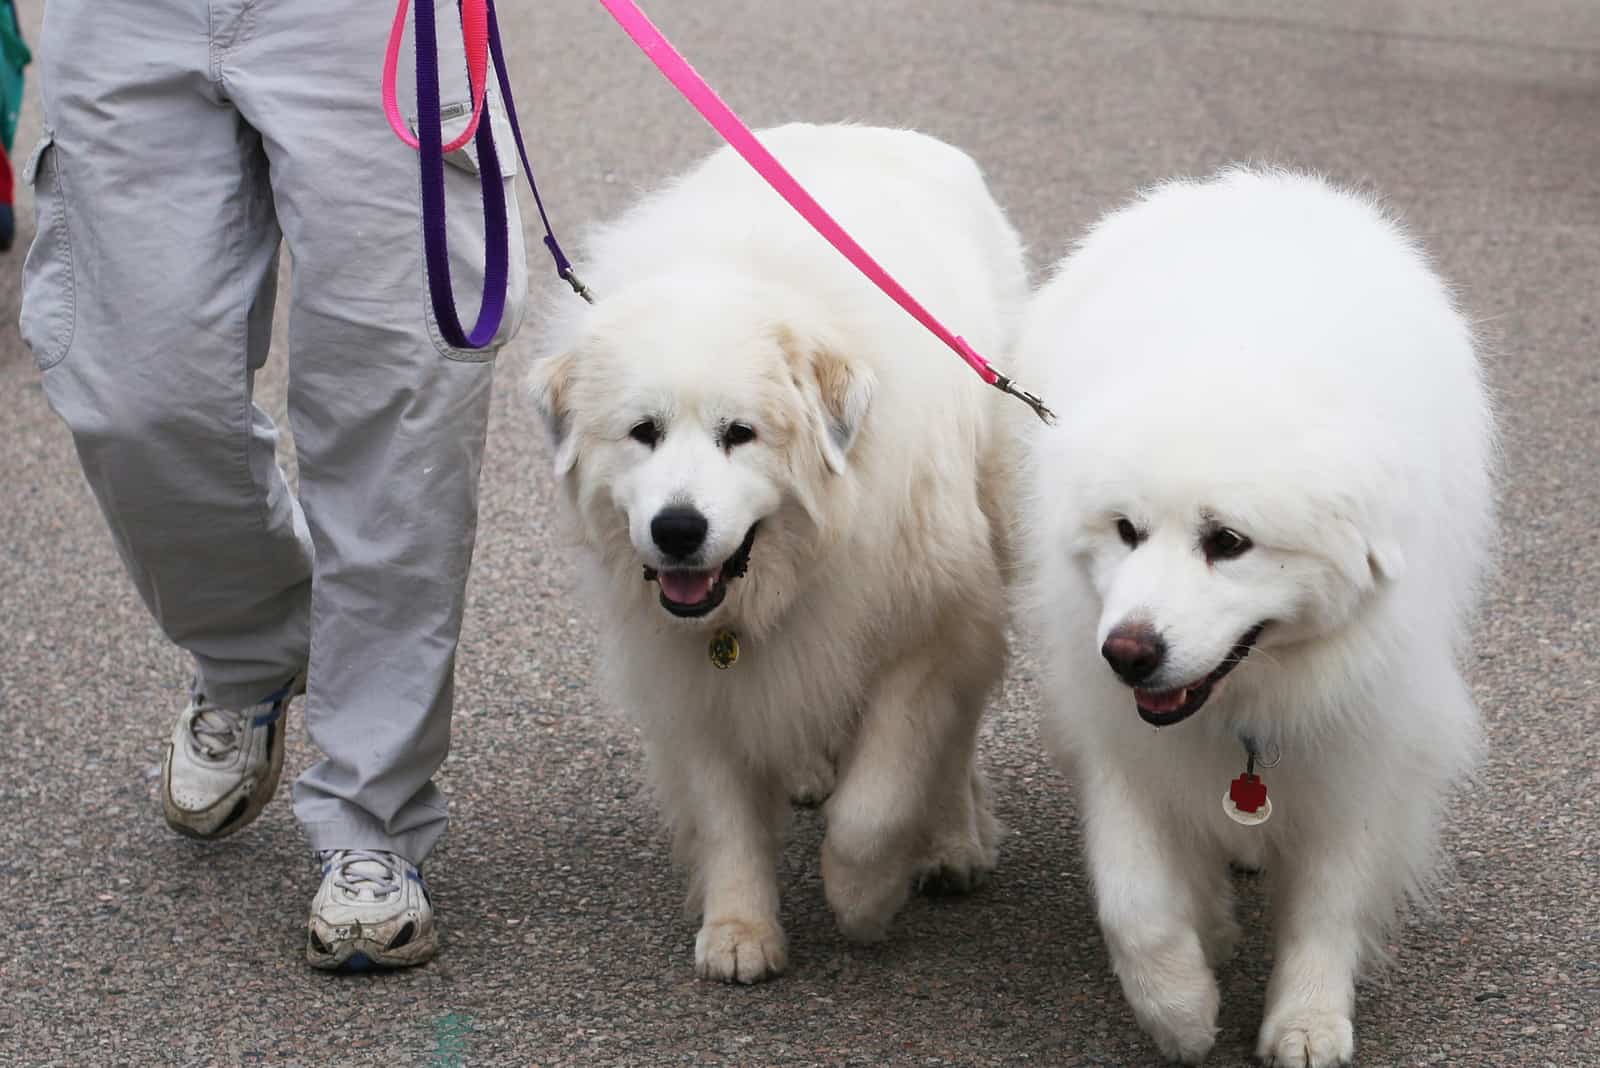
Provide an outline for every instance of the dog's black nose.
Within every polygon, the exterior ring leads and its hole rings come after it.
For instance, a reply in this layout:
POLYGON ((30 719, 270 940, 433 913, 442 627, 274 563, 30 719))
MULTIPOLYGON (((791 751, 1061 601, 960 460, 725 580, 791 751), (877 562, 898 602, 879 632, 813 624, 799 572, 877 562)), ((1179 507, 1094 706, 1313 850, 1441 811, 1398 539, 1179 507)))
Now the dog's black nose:
POLYGON ((1102 647, 1102 654, 1118 676, 1129 685, 1137 685, 1152 676, 1162 664, 1166 651, 1165 643, 1150 623, 1122 623, 1112 629, 1102 647))
POLYGON ((708 530, 708 521, 696 510, 689 507, 669 507, 657 514, 651 521, 651 538, 664 554, 678 560, 686 559, 698 551, 703 544, 708 530))

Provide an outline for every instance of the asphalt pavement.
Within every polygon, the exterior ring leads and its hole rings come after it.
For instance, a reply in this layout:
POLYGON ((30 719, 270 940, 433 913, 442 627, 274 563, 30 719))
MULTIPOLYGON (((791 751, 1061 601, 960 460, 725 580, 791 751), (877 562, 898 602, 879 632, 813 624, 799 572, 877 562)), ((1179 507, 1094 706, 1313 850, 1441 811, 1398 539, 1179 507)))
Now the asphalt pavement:
MULTIPOLYGON (((792 966, 778 982, 738 990, 695 981, 682 891, 641 778, 638 736, 595 689, 593 661, 604 640, 575 599, 572 552, 558 531, 543 436, 519 388, 532 329, 502 359, 483 483, 481 530, 461 654, 455 745, 440 782, 453 801, 453 828, 428 865, 446 942, 436 963, 410 972, 339 979, 310 971, 301 960, 302 920, 316 881, 283 790, 255 827, 211 848, 170 835, 154 801, 160 749, 187 673, 138 604, 15 329, 21 248, 0 259, 0 1064, 28 1065, 384 1064, 389 1065, 1140 1065, 1156 1063, 1110 975, 1076 841, 1073 792, 1041 754, 1035 673, 1021 656, 993 705, 981 750, 1008 833, 996 878, 969 899, 915 900, 885 946, 854 948, 835 933, 818 880, 819 817, 798 812, 781 876, 792 966)), ((648 6, 666 31, 751 123, 848 119, 920 127, 976 154, 1041 265, 1051 263, 1095 216, 1147 182, 1247 159, 1300 164, 1382 192, 1424 240, 1489 340, 1507 450, 1499 573, 1484 607, 1470 674, 1493 746, 1481 775, 1453 805, 1444 840, 1455 869, 1433 909, 1397 934, 1397 966, 1359 989, 1358 1062, 1363 1066, 1600 1066, 1600 848, 1596 836, 1600 732, 1600 350, 1600 5, 1591 0, 1136 0, 655 1, 648 6)), ((570 234, 715 146, 713 136, 593 2, 502 0, 510 66, 554 218, 570 234)), ((1240 897, 1249 937, 1222 974, 1221 1032, 1211 1065, 1247 1061, 1271 962, 1262 887, 1246 879, 1240 897)), ((285 365, 280 339, 261 391, 281 412, 285 365)), ((35 77, 16 156, 24 156, 39 127, 35 77)), ((311 761, 297 717, 291 729, 290 775, 311 761)), ((20 242, 32 237, 31 200, 19 190, 20 242)), ((23 22, 36 40, 41 2, 22 0, 23 22)))

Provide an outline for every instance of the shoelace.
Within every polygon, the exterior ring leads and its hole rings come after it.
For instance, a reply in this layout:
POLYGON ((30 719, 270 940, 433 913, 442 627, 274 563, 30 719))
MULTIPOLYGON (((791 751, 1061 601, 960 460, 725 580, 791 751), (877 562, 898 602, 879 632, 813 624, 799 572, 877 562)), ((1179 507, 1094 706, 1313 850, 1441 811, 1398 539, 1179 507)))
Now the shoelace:
POLYGON ((356 897, 361 897, 363 890, 369 890, 374 900, 381 900, 400 892, 402 885, 401 860, 397 855, 383 851, 358 849, 323 852, 321 857, 326 868, 332 872, 336 886, 356 897))
POLYGON ((203 695, 197 694, 195 698, 197 710, 190 724, 190 734, 196 749, 206 758, 213 761, 231 758, 236 753, 243 741, 245 722, 244 715, 240 712, 209 705, 203 695))
POLYGON ((205 758, 214 761, 231 759, 244 741, 247 725, 263 726, 281 717, 295 692, 295 681, 291 680, 247 710, 232 710, 210 704, 197 685, 191 698, 195 713, 190 722, 189 731, 194 748, 205 758), (267 709, 266 713, 254 714, 254 710, 263 707, 267 709))

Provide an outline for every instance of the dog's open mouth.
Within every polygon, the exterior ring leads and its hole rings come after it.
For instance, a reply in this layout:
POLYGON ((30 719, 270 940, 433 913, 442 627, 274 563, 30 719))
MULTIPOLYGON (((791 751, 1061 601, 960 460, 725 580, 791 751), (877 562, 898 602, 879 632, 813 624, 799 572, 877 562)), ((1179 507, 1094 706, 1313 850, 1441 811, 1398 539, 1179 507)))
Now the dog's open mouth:
POLYGON ((758 523, 752 525, 737 550, 718 568, 700 570, 644 568, 644 580, 657 582, 660 588, 659 598, 662 605, 669 613, 682 618, 695 618, 705 616, 717 608, 726 597, 728 583, 745 575, 758 527, 758 523))
POLYGON ((1171 726, 1188 718, 1204 705, 1219 682, 1245 659, 1264 628, 1264 623, 1254 627, 1244 635, 1217 667, 1207 676, 1186 686, 1159 692, 1134 688, 1134 696, 1139 715, 1146 722, 1157 727, 1171 726))

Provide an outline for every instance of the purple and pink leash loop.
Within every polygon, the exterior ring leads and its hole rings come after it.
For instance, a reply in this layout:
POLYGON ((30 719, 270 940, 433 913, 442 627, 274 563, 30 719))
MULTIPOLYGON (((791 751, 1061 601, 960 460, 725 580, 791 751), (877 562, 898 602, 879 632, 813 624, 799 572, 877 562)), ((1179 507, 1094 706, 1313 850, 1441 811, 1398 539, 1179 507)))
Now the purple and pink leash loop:
MULTIPOLYGON (((437 41, 432 3, 422 0, 415 9, 418 133, 414 138, 406 128, 398 106, 396 89, 398 58, 409 0, 399 0, 385 57, 382 88, 385 113, 397 136, 419 151, 426 269, 435 318, 447 343, 460 348, 483 348, 493 340, 503 317, 508 277, 508 224, 505 198, 490 125, 481 121, 491 58, 516 144, 546 232, 544 241, 559 274, 583 299, 594 301, 559 246, 540 197, 519 127, 501 47, 493 0, 459 0, 473 108, 466 130, 447 145, 443 143, 440 112, 437 41), (445 226, 444 153, 464 146, 472 138, 478 150, 486 237, 484 295, 472 332, 463 331, 454 302, 445 226)), ((881 290, 962 358, 986 383, 1024 402, 1046 423, 1054 422, 1054 414, 1039 398, 993 368, 966 340, 946 328, 861 247, 783 166, 631 0, 599 0, 620 26, 696 110, 813 228, 881 290)))

